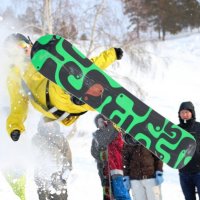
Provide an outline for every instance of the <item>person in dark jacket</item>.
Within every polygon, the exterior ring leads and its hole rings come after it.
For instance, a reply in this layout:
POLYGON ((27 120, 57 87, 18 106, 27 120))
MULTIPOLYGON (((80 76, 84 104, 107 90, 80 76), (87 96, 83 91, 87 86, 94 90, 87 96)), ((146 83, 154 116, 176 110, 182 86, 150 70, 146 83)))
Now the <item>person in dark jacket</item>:
POLYGON ((93 133, 93 137, 91 149, 91 153, 97 162, 97 166, 103 190, 104 195, 103 196, 103 200, 131 200, 130 196, 124 185, 123 180, 123 165, 122 152, 124 141, 123 143, 122 134, 114 124, 103 116, 103 115, 98 114, 95 119, 95 123, 98 129, 93 133))
POLYGON ((68 198, 67 187, 67 183, 68 177, 72 169, 72 156, 70 146, 68 140, 60 130, 60 125, 56 122, 45 122, 42 118, 38 124, 38 133, 35 134, 32 139, 32 142, 35 148, 36 157, 36 161, 34 171, 34 179, 37 186, 37 189, 39 200, 67 200, 68 198))
POLYGON ((185 102, 181 103, 178 113, 179 120, 180 122, 179 126, 193 135, 196 140, 197 146, 194 155, 189 163, 184 167, 180 169, 179 170, 180 183, 183 193, 185 197, 185 200, 196 200, 196 197, 195 192, 197 188, 197 190, 199 198, 200 198, 200 123, 196 121, 196 118, 194 106, 192 102, 188 101, 189 102, 185 102))
POLYGON ((133 140, 132 136, 126 134, 125 142, 123 150, 124 175, 124 179, 127 189, 131 189, 133 200, 160 200, 162 199, 161 192, 161 188, 160 186, 163 181, 163 162, 138 142, 133 140))

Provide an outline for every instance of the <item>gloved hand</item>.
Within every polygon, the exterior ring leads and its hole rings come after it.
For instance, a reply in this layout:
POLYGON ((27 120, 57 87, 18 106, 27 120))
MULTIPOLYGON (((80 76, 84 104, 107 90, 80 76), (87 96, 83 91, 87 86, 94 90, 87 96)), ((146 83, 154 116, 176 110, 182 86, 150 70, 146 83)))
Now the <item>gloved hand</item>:
POLYGON ((156 171, 156 179, 155 177, 156 181, 157 186, 158 185, 162 184, 164 180, 163 176, 163 172, 159 171, 156 171))
POLYGON ((123 50, 120 48, 114 48, 115 50, 117 59, 120 60, 123 56, 123 50))
POLYGON ((18 130, 13 130, 10 135, 11 139, 14 141, 18 141, 20 136, 20 131, 18 130))
POLYGON ((124 176, 123 178, 123 182, 126 189, 129 191, 131 187, 130 181, 130 177, 128 176, 124 176))

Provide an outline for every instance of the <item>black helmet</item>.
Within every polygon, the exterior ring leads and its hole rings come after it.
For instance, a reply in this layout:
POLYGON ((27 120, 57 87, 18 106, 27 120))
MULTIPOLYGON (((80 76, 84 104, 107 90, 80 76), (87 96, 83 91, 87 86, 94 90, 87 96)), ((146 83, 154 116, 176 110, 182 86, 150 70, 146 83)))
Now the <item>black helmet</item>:
POLYGON ((23 47, 22 45, 27 44, 25 45, 29 44, 27 45, 32 45, 32 43, 29 37, 27 37, 20 33, 14 33, 10 35, 6 38, 5 43, 18 44, 23 47))

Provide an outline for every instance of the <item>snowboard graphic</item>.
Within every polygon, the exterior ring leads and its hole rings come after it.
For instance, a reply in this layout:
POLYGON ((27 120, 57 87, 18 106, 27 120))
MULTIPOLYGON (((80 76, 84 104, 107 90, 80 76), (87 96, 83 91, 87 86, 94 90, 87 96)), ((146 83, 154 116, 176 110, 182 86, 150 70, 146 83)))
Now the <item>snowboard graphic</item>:
POLYGON ((196 142, 192 135, 171 122, 138 99, 138 98, 125 89, 86 57, 75 47, 71 43, 60 36, 47 34, 47 35, 40 37, 34 44, 32 48, 31 57, 32 62, 36 70, 37 70, 47 78, 82 101, 88 104, 98 112, 110 119, 126 133, 131 135, 165 163, 176 169, 184 167, 191 159, 194 153, 196 146, 196 142))

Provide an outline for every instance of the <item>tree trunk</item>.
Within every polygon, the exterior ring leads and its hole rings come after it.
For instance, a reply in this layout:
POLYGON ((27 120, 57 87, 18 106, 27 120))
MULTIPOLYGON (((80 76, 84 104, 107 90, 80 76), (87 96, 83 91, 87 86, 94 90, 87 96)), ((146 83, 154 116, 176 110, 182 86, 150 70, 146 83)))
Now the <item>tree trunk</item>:
POLYGON ((137 19, 137 23, 136 28, 137 39, 141 38, 140 37, 140 23, 139 19, 137 19))
POLYGON ((43 34, 47 33, 52 34, 53 32, 53 22, 51 8, 51 0, 44 0, 43 9, 44 10, 43 17, 43 34))
POLYGON ((161 40, 161 31, 159 26, 158 31, 158 39, 161 40))
POLYGON ((164 27, 163 26, 162 33, 162 40, 164 41, 165 40, 166 32, 164 27))
POLYGON ((90 41, 88 50, 86 54, 87 58, 89 56, 92 50, 94 41, 94 37, 96 30, 97 20, 102 11, 104 3, 104 0, 102 0, 100 4, 97 6, 95 16, 93 22, 91 33, 90 41))

